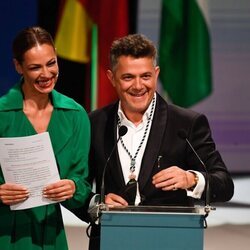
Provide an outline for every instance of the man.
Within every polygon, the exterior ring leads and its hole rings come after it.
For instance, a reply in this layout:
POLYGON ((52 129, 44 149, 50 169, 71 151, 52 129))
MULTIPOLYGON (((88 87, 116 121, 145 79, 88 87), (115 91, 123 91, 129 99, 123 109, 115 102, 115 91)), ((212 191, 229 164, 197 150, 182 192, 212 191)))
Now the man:
MULTIPOLYGON (((193 111, 181 108, 164 101, 156 91, 158 77, 160 70, 156 63, 156 49, 152 42, 142 35, 136 34, 124 37, 113 42, 110 53, 110 68, 107 72, 107 76, 117 92, 119 101, 101 109, 95 111, 90 114, 92 136, 91 143, 91 151, 89 160, 91 181, 95 178, 97 194, 101 192, 102 177, 105 164, 110 155, 105 174, 105 204, 118 206, 137 205, 164 205, 193 206, 194 199, 205 199, 206 171, 209 173, 210 201, 229 201, 233 195, 234 189, 233 181, 219 153, 216 149, 206 117, 193 111), (189 140, 208 169, 205 169, 184 138, 189 140), (119 128, 124 124, 128 129, 127 133, 117 141, 119 128), (128 187, 135 182, 135 191, 134 195, 129 194, 128 187), (117 148, 110 157, 111 152, 117 142, 117 148)), ((90 249, 99 249, 98 242, 91 239, 90 249)), ((98 230, 94 227, 91 233, 98 235, 98 230)))

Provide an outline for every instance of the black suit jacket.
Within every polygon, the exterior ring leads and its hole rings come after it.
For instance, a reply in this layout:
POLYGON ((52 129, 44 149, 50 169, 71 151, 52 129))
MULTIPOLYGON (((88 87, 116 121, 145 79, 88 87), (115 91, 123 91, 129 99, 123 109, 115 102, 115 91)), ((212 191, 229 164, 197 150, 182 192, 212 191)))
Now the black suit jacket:
MULTIPOLYGON (((218 151, 216 150, 207 119, 204 115, 196 112, 171 105, 166 102, 157 94, 157 98, 155 111, 151 128, 144 155, 142 160, 140 173, 138 178, 140 193, 144 198, 142 205, 178 205, 189 206, 193 205, 193 200, 186 196, 186 190, 168 191, 164 191, 155 188, 152 182, 152 176, 161 170, 174 165, 180 167, 185 170, 196 170, 205 175, 205 170, 187 144, 185 140, 181 139, 178 134, 179 130, 184 130, 189 140, 198 154, 205 164, 209 173, 210 189, 210 201, 225 201, 230 200, 233 195, 234 187, 231 177, 218 151), (161 156, 160 167, 158 167, 158 156, 161 156)), ((89 161, 90 169, 90 182, 95 178, 96 184, 96 190, 99 194, 102 180, 103 169, 107 160, 113 148, 117 141, 117 118, 118 102, 101 109, 93 112, 89 115, 91 122, 91 148, 89 161)), ((105 193, 114 193, 118 194, 125 186, 117 147, 110 159, 106 169, 105 180, 105 193)), ((84 216, 78 214, 78 216, 83 218, 84 216)), ((204 199, 204 194, 201 198, 204 199)), ((93 249, 99 249, 94 247, 93 249)))
MULTIPOLYGON (((206 117, 193 111, 167 104, 158 94, 152 125, 147 143, 138 178, 140 193, 144 198, 143 204, 152 205, 192 205, 186 195, 186 190, 170 191, 168 192, 157 189, 152 185, 152 176, 161 170, 174 165, 178 166, 185 170, 195 170, 199 171, 205 175, 205 171, 198 160, 185 141, 179 137, 178 132, 184 130, 188 138, 202 160, 205 164, 209 173, 210 187, 210 201, 226 201, 232 198, 234 188, 231 177, 219 153, 216 149, 206 117), (162 156, 160 162, 160 169, 158 166, 158 156, 162 156)), ((108 157, 117 140, 117 116, 118 102, 104 108, 90 113, 91 127, 91 149, 89 162, 90 168, 90 179, 95 179, 96 183, 97 193, 100 193, 100 189, 103 170, 108 157)), ((105 179, 105 193, 118 193, 125 185, 117 149, 110 159, 106 170, 105 179)))

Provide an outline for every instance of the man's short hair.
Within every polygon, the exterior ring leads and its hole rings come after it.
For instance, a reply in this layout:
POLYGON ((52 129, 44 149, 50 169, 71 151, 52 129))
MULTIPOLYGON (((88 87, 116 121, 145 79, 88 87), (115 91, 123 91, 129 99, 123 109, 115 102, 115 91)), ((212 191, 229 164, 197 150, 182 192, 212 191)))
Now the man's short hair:
POLYGON ((155 65, 156 65, 157 50, 155 46, 152 41, 151 41, 145 36, 141 34, 131 34, 124 37, 118 39, 113 42, 111 46, 110 53, 110 66, 113 71, 117 63, 120 56, 130 56, 136 58, 141 58, 145 57, 152 58, 155 65))

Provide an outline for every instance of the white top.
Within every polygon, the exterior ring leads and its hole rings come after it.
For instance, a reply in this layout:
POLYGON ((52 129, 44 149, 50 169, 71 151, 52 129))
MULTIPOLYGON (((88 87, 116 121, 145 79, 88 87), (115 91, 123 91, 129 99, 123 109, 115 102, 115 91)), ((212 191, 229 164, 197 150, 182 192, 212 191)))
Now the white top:
MULTIPOLYGON (((152 101, 144 114, 141 122, 137 127, 130 121, 127 118, 123 112, 119 103, 118 113, 121 123, 121 125, 125 125, 128 129, 127 133, 122 137, 122 139, 126 147, 132 156, 133 158, 135 154, 143 137, 147 122, 152 106, 152 101)), ((126 184, 129 180, 131 160, 130 157, 123 147, 120 140, 118 143, 118 149, 124 180, 126 184)), ((138 177, 144 152, 145 150, 152 123, 152 119, 149 123, 149 127, 144 141, 139 151, 135 160, 136 161, 134 174, 136 175, 135 179, 138 180, 138 177)), ((204 176, 200 173, 196 171, 190 170, 195 173, 199 176, 199 181, 193 191, 187 191, 187 195, 194 198, 200 198, 204 189, 205 185, 205 180, 204 176)), ((135 203, 136 205, 140 203, 140 197, 139 190, 137 187, 137 192, 136 199, 135 203)), ((153 119, 154 112, 155 110, 155 106, 154 108, 152 118, 153 119)), ((156 102, 156 93, 155 95, 155 104, 156 102)), ((117 129, 117 136, 118 134, 118 127, 117 129)))

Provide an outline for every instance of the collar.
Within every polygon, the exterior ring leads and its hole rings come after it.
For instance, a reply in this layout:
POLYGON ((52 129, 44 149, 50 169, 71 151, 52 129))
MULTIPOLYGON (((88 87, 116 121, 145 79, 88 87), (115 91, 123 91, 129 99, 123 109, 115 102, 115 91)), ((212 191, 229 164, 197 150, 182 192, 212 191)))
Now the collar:
MULTIPOLYGON (((121 101, 119 101, 118 109, 117 113, 120 119, 121 123, 121 124, 133 126, 135 125, 129 120, 128 120, 121 107, 121 101)), ((152 105, 153 99, 152 99, 147 109, 144 113, 143 115, 142 122, 143 123, 149 118, 152 105)), ((154 93, 155 103, 154 109, 153 112, 154 113, 156 105, 156 93, 154 93)))
MULTIPOLYGON (((21 86, 22 86, 22 78, 17 84, 8 91, 5 95, 0 98, 0 111, 17 110, 22 110, 23 108, 23 94, 21 86)), ((54 108, 65 109, 73 109, 77 110, 81 109, 81 106, 72 99, 60 93, 55 90, 53 90, 50 95, 51 95, 51 100, 53 104, 54 108)))

